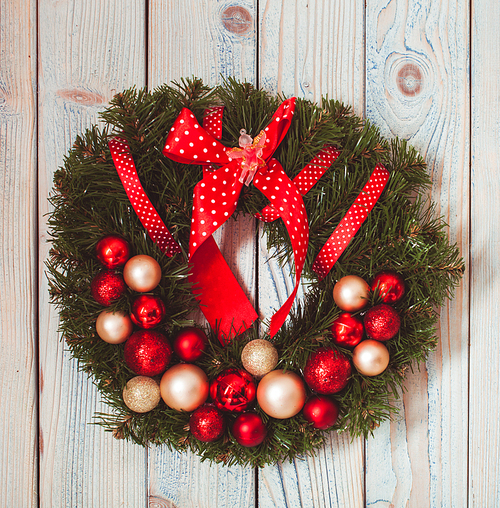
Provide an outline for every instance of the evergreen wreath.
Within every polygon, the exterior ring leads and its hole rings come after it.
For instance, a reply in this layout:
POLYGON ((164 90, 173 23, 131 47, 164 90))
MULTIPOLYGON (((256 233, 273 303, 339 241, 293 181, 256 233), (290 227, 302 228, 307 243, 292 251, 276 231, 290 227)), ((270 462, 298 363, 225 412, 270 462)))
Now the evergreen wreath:
MULTIPOLYGON (((82 369, 90 375, 113 412, 97 415, 99 423, 119 438, 128 438, 142 445, 167 444, 171 449, 195 451, 202 458, 231 465, 235 463, 261 466, 315 451, 322 444, 327 431, 315 427, 301 412, 287 419, 270 418, 256 402, 250 409, 259 415, 267 431, 263 442, 255 446, 241 446, 233 434, 232 425, 239 412, 224 412, 226 428, 222 437, 210 443, 195 438, 190 431, 191 412, 169 408, 163 401, 146 414, 129 410, 121 395, 127 382, 137 374, 124 362, 124 344, 105 343, 96 332, 96 320, 105 307, 93 298, 91 284, 102 268, 96 256, 96 244, 107 235, 118 235, 128 241, 133 253, 151 256, 161 265, 162 280, 152 293, 163 301, 167 315, 156 329, 171 340, 178 331, 194 324, 189 315, 199 306, 190 289, 188 257, 193 189, 202 177, 203 166, 179 164, 161 153, 165 138, 183 107, 188 108, 200 122, 206 110, 215 105, 224 105, 221 143, 232 148, 236 143, 242 127, 254 137, 267 125, 283 98, 231 79, 212 89, 197 79, 187 79, 149 92, 133 88, 116 95, 101 116, 101 123, 79 136, 61 168, 54 175, 54 190, 50 199, 54 209, 49 218, 52 246, 47 264, 52 300, 59 307, 61 335, 82 369), (107 142, 117 134, 128 143, 144 189, 183 252, 166 257, 147 234, 132 207, 115 168, 107 142)), ((395 337, 385 342, 390 358, 388 367, 378 375, 362 375, 354 366, 346 387, 329 396, 339 407, 338 421, 327 429, 366 436, 396 411, 394 402, 399 398, 407 368, 424 360, 437 343, 436 331, 437 311, 459 282, 464 268, 457 246, 449 244, 444 222, 436 217, 434 205, 426 198, 431 184, 423 158, 402 139, 383 140, 377 129, 338 101, 323 99, 319 105, 298 98, 291 128, 273 154, 291 179, 326 145, 336 146, 341 153, 317 184, 303 197, 309 221, 310 240, 303 272, 308 292, 271 341, 278 352, 277 368, 303 375, 309 356, 321 348, 330 348, 352 361, 353 349, 335 342, 330 328, 342 312, 333 299, 333 286, 344 276, 357 275, 370 283, 378 272, 395 271, 405 280, 405 297, 393 304, 402 323, 395 337), (328 275, 320 280, 313 268, 314 259, 370 177, 374 167, 380 163, 390 172, 386 187, 371 213, 328 275)), ((242 369, 241 353, 249 340, 271 338, 257 323, 225 345, 220 343, 215 330, 205 330, 209 344, 204 354, 195 362, 212 380, 227 368, 242 369)), ((282 264, 293 261, 290 239, 281 220, 264 224, 268 242, 282 264)), ((235 214, 257 214, 270 202, 252 185, 243 188, 235 214)), ((137 292, 127 287, 121 297, 111 303, 106 310, 130 313, 137 292)), ((369 309, 384 301, 379 287, 369 292, 369 305, 353 315, 363 318, 369 309)), ((174 352, 169 366, 181 362, 174 352)))

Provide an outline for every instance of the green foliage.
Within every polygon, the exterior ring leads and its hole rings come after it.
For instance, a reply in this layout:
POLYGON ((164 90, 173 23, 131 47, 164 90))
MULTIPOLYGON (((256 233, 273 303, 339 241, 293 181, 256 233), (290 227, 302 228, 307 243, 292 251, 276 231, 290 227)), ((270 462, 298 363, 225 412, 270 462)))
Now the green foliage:
MULTIPOLYGON (((95 320, 103 308, 91 298, 90 282, 100 268, 94 253, 97 241, 107 234, 118 233, 128 240, 136 252, 153 256, 161 264, 163 277, 155 293, 162 297, 168 310, 168 317, 158 330, 170 337, 181 327, 191 324, 190 313, 196 306, 187 277, 188 269, 186 254, 166 258, 147 236, 128 200, 112 162, 107 142, 116 133, 128 140, 144 188, 161 217, 185 253, 188 249, 193 189, 202 176, 202 166, 177 164, 161 154, 167 133, 183 106, 191 109, 200 122, 207 107, 220 104, 225 106, 222 143, 235 147, 241 127, 254 137, 266 126, 282 99, 230 79, 214 90, 195 78, 149 92, 131 89, 116 96, 102 116, 105 128, 93 127, 78 137, 63 166, 55 174, 52 201, 54 208, 49 220, 52 238, 51 258, 47 265, 53 302, 59 306, 62 336, 83 370, 90 374, 113 412, 98 415, 99 421, 117 437, 127 438, 143 445, 164 443, 176 450, 192 449, 205 459, 229 464, 238 463, 258 466, 312 452, 323 442, 324 433, 311 427, 301 415, 285 421, 270 418, 257 407, 269 430, 265 442, 254 448, 241 447, 229 431, 235 415, 227 414, 228 430, 220 442, 203 444, 189 435, 189 414, 173 411, 163 403, 147 414, 134 414, 123 404, 122 389, 133 374, 123 362, 123 345, 107 344, 96 335, 95 320)), ((291 129, 274 154, 292 179, 326 143, 336 145, 342 153, 304 199, 310 224, 310 244, 304 272, 310 282, 308 294, 273 340, 279 354, 279 368, 302 372, 309 354, 321 345, 333 347, 329 327, 340 311, 333 301, 332 292, 335 282, 344 275, 356 274, 370 281, 379 270, 396 269, 406 280, 407 294, 396 306, 403 322, 398 336, 387 343, 391 359, 388 369, 377 377, 365 377, 354 370, 347 388, 332 397, 339 403, 341 413, 335 429, 366 436, 395 411, 392 401, 400 395, 405 370, 424 360, 436 344, 437 310, 459 282, 464 267, 457 248, 448 242, 445 227, 426 198, 431 183, 422 158, 402 140, 383 140, 375 127, 358 118, 340 102, 324 99, 319 106, 299 99, 291 129), (379 161, 390 170, 390 178, 383 194, 361 229, 327 277, 319 283, 311 267, 315 257, 355 199, 379 161)), ((240 354, 247 341, 259 337, 257 325, 223 347, 211 331, 209 351, 198 363, 211 379, 226 367, 241 367, 240 354)), ((266 225, 269 245, 283 264, 293 259, 287 232, 280 220, 266 225)), ((242 193, 237 212, 256 213, 268 203, 252 185, 242 193)), ((132 289, 109 309, 131 311, 132 289)), ((353 351, 341 349, 350 358, 353 351)))

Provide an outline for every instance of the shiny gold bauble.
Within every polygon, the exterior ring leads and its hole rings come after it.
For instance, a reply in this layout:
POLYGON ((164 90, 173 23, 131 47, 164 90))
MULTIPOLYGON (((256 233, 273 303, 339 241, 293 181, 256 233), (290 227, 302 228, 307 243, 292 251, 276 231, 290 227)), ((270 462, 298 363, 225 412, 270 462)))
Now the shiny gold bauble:
POLYGON ((123 391, 123 399, 128 408, 137 413, 145 413, 150 411, 156 407, 160 400, 160 389, 158 383, 152 378, 144 376, 137 376, 128 381, 123 391))
POLYGON ((123 276, 126 283, 130 288, 138 292, 147 292, 153 290, 159 283, 161 279, 161 269, 159 263, 152 257, 145 255, 137 255, 128 260, 124 267, 123 276))
POLYGON ((208 396, 209 390, 209 384, 207 376, 202 369, 192 364, 177 364, 166 371, 163 375, 160 384, 161 397, 169 407, 180 411, 192 411, 204 403, 208 396))
POLYGON ((256 339, 249 342, 243 349, 241 356, 241 358, 244 369, 253 375, 258 377, 263 376, 274 369, 278 362, 278 354, 276 349, 269 341, 262 339, 256 339))
POLYGON ((133 331, 133 325, 130 317, 125 313, 120 311, 114 312, 106 311, 102 311, 99 315, 96 321, 96 331, 100 338, 106 342, 113 344, 117 344, 125 342, 133 331))
POLYGON ((354 348, 352 360, 356 369, 362 374, 368 376, 375 376, 385 371, 389 363, 389 353, 385 345, 378 341, 369 339, 363 341, 354 348))
POLYGON ((360 277, 354 275, 350 275, 341 278, 335 285, 333 291, 333 298, 338 307, 343 310, 349 312, 355 312, 363 308, 368 304, 368 300, 370 288, 367 282, 360 277))
POLYGON ((263 377, 257 388, 257 400, 261 408, 265 413, 274 418, 281 419, 291 418, 301 410, 305 402, 306 394, 304 383, 298 375, 290 371, 283 371, 279 369, 270 372, 263 377))

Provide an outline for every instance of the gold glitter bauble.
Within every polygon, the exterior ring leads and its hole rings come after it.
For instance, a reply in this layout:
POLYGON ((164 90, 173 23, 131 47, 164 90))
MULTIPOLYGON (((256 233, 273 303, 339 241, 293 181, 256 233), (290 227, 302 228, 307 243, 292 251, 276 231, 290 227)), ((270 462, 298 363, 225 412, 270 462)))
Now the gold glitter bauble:
POLYGON ((244 369, 256 376, 263 376, 274 369, 278 362, 278 354, 276 349, 269 341, 262 339, 257 339, 249 342, 244 348, 241 355, 241 358, 244 369))
POLYGON ((144 376, 137 376, 128 381, 123 391, 123 399, 128 408, 137 413, 145 413, 150 411, 156 407, 160 400, 160 388, 157 382, 152 378, 144 376))

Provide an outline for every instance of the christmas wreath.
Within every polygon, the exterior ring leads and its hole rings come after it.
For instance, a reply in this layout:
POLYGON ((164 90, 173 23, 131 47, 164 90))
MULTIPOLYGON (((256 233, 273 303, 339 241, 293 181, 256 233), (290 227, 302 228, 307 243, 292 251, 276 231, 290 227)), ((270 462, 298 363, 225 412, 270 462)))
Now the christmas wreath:
POLYGON ((246 83, 229 80, 214 89, 193 78, 151 91, 131 89, 117 95, 101 116, 102 122, 80 135, 56 175, 49 221, 52 245, 48 267, 51 294, 60 311, 60 329, 72 355, 92 377, 112 412, 97 415, 98 421, 117 436, 145 445, 164 443, 177 450, 193 449, 203 459, 260 466, 313 451, 321 445, 326 431, 335 430, 366 436, 381 422, 392 415, 408 366, 423 361, 436 344, 437 311, 459 281, 464 268, 457 247, 448 242, 445 227, 426 198, 430 182, 423 159, 404 140, 384 140, 375 128, 337 101, 324 99, 321 104, 273 96, 246 83), (223 259, 211 235, 222 223, 244 212, 261 220, 278 261, 294 266, 294 291, 268 323, 262 324, 223 259), (300 279, 307 281, 305 297, 293 306, 300 279), (200 308, 210 325, 195 324, 191 318, 200 308))

